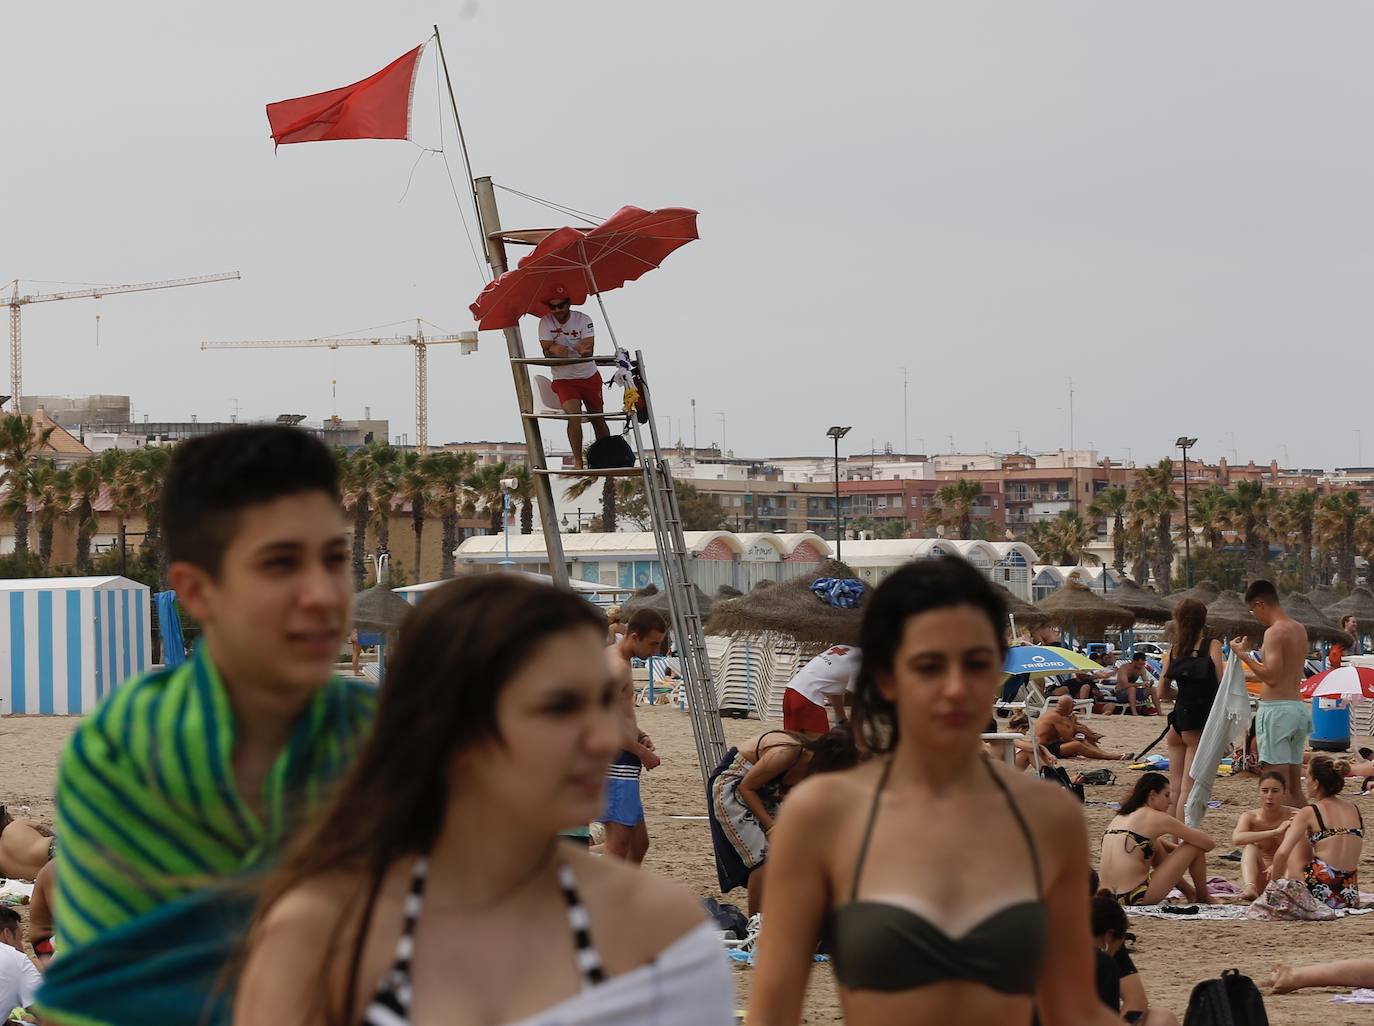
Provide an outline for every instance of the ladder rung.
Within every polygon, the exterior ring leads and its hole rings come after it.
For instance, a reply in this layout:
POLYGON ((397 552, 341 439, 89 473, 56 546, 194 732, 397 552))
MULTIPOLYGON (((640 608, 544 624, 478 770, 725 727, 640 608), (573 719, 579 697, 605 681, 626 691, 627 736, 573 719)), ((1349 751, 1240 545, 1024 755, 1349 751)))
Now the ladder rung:
POLYGON ((525 419, 538 420, 547 419, 551 420, 596 419, 621 421, 627 420, 630 415, 622 413, 582 413, 574 414, 546 412, 538 413, 522 413, 521 416, 525 419))
POLYGON ((511 358, 511 363, 517 365, 524 365, 558 367, 591 362, 598 366, 616 366, 615 356, 592 356, 590 357, 556 358, 542 357, 523 357, 511 358))
POLYGON ((587 468, 535 468, 532 473, 549 476, 592 477, 637 477, 641 475, 639 468, 603 468, 599 469, 587 468))

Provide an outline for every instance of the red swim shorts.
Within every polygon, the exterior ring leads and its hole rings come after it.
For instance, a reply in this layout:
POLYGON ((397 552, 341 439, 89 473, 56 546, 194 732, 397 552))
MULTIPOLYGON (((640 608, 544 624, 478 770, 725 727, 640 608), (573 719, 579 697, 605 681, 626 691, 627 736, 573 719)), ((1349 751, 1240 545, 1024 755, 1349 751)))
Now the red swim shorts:
POLYGON ((826 734, 830 729, 829 718, 825 708, 812 702, 790 687, 785 689, 783 700, 783 722, 785 730, 803 732, 811 734, 826 734))
POLYGON ((581 401, 589 412, 601 412, 604 406, 602 381, 598 372, 583 378, 572 378, 554 379, 551 384, 561 403, 573 401, 581 401))

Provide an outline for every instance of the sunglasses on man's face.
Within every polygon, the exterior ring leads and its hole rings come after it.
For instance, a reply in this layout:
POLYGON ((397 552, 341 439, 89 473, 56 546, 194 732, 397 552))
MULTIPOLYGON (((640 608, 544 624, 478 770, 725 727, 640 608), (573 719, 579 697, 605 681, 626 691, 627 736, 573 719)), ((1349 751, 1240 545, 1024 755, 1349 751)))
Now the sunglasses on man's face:
POLYGON ((568 309, 570 306, 570 301, 564 300, 565 301, 551 302, 548 304, 551 310, 558 311, 556 310, 568 309))

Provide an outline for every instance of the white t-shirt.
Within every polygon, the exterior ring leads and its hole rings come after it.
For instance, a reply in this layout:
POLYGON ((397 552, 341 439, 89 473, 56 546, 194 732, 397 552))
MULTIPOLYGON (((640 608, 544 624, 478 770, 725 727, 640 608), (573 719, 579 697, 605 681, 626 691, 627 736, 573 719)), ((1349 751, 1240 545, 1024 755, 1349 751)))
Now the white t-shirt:
POLYGON ((812 659, 792 680, 787 686, 814 704, 824 706, 828 704, 828 698, 854 689, 862 658, 861 650, 854 646, 834 646, 812 659))
MULTIPOLYGON (((578 311, 571 311, 566 322, 560 324, 553 314, 544 315, 539 322, 539 339, 541 343, 556 343, 574 349, 587 338, 594 337, 593 321, 585 314, 578 311)), ((551 367, 553 379, 578 379, 590 377, 598 373, 596 365, 590 361, 551 367)))
POLYGON ((7 1015, 12 1008, 21 1007, 26 1008, 33 1004, 42 982, 41 973, 27 955, 0 941, 0 1015, 7 1015))

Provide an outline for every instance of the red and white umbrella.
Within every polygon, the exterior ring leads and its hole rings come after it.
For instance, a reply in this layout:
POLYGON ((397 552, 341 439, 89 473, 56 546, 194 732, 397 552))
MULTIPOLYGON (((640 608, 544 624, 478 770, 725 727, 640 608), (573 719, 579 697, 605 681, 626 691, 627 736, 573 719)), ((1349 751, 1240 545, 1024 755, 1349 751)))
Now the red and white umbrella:
POLYGON ((1374 668, 1351 666, 1347 665, 1319 673, 1305 680, 1301 689, 1301 694, 1304 699, 1319 697, 1361 697, 1374 699, 1374 668))

